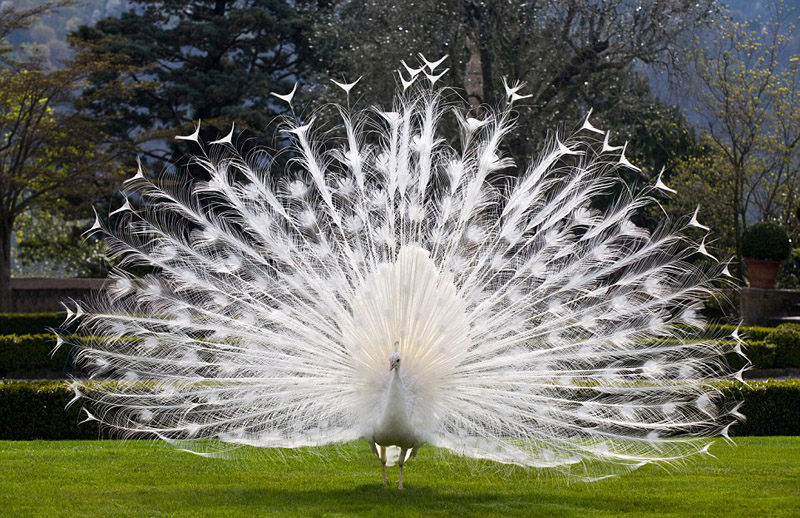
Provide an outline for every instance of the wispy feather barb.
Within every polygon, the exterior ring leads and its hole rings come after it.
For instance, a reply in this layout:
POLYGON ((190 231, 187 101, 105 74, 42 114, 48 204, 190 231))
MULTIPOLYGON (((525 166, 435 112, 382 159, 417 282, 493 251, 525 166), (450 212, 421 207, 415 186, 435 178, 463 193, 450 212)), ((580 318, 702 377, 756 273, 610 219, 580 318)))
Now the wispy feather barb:
POLYGON ((340 109, 343 138, 321 144, 314 122, 290 126, 294 177, 276 182, 270 156, 241 157, 229 146, 192 159, 211 178, 190 188, 178 181, 167 187, 138 175, 125 185, 142 204, 118 211, 107 238, 109 254, 120 262, 104 300, 81 314, 80 360, 96 379, 113 379, 115 383, 87 382, 75 392, 90 400, 92 417, 129 434, 152 434, 172 442, 211 437, 230 443, 293 448, 370 437, 387 408, 388 357, 399 354, 408 420, 418 440, 468 456, 533 467, 560 467, 589 477, 634 468, 651 461, 673 462, 707 450, 708 438, 725 433, 739 414, 709 384, 709 380, 730 377, 719 340, 707 337, 700 311, 723 268, 693 261, 699 246, 682 233, 697 221, 665 222, 652 234, 630 219, 665 188, 662 182, 635 196, 624 190, 606 210, 596 209, 591 200, 618 187, 617 169, 630 165, 607 135, 587 122, 576 135, 554 137, 541 155, 502 191, 486 180, 513 165, 500 144, 513 127, 508 110, 478 120, 459 117, 462 141, 457 147, 441 137, 438 127, 452 109, 438 92, 409 89, 390 112, 340 109), (138 278, 128 273, 137 264, 151 267, 154 274, 138 278))

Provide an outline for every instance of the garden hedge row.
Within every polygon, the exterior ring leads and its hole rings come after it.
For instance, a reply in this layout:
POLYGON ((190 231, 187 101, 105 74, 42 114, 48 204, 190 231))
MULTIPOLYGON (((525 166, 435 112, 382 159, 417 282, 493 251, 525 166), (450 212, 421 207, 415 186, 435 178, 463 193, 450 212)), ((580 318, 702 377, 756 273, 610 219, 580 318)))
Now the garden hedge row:
POLYGON ((87 415, 82 410, 79 402, 65 409, 68 402, 73 399, 74 393, 68 382, 57 381, 55 382, 27 382, 11 383, 0 385, 0 440, 33 440, 37 439, 48 440, 97 439, 100 435, 96 420, 78 425, 87 415))
MULTIPOLYGON (((0 384, 0 440, 31 440, 94 439, 101 436, 96 421, 79 424, 85 417, 79 401, 65 411, 65 406, 75 395, 68 382, 53 382, 27 382, 0 384)), ((733 436, 800 435, 800 379, 775 381, 743 383, 733 382, 723 382, 716 385, 730 401, 744 401, 740 410, 746 417, 746 421, 732 427, 730 432, 733 436)))
POLYGON ((775 360, 776 366, 794 368, 800 368, 800 325, 796 324, 787 323, 778 326, 767 336, 767 341, 776 345, 775 360))
MULTIPOLYGON (((35 334, 31 335, 12 335, 0 336, 0 377, 24 378, 37 377, 35 373, 43 369, 56 373, 68 374, 74 374, 74 364, 71 347, 67 345, 62 346, 51 358, 50 354, 55 344, 55 336, 51 334, 35 334)), ((751 363, 753 369, 767 369, 775 367, 787 367, 776 361, 776 346, 770 343, 762 341, 748 341, 743 346, 744 351, 751 363)), ((745 360, 738 354, 732 352, 725 355, 732 369, 737 370, 744 366, 745 360)))
POLYGON ((13 335, 40 334, 48 332, 48 328, 60 328, 64 322, 67 313, 59 312, 51 313, 0 313, 0 335, 13 335))
POLYGON ((65 344, 61 347, 51 356, 55 343, 55 336, 50 334, 38 334, 34 335, 14 335, 0 336, 0 376, 13 376, 32 371, 47 370, 63 373, 73 373, 73 359, 70 346, 65 344))
POLYGON ((774 331, 775 327, 747 326, 726 325, 720 324, 710 324, 706 327, 711 331, 718 331, 723 332, 726 334, 732 334, 737 328, 739 334, 742 339, 750 341, 764 341, 770 333, 774 331))
MULTIPOLYGON (((748 359, 752 364, 751 369, 769 369, 775 367, 775 361, 776 345, 763 341, 748 341, 743 344, 742 348, 748 359)), ((745 365, 746 361, 737 353, 731 352, 725 355, 728 363, 733 370, 739 370, 745 365)))
POLYGON ((719 388, 727 398, 743 402, 740 412, 746 416, 746 421, 732 427, 730 432, 732 436, 800 435, 800 379, 789 379, 787 380, 753 381, 746 384, 735 382, 725 382, 719 384, 719 388))

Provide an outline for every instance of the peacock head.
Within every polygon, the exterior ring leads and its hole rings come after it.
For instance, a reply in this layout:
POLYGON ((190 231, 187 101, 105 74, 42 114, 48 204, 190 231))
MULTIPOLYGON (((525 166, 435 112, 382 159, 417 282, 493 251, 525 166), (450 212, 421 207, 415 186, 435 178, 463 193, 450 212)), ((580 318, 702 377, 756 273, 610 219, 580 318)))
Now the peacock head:
POLYGON ((390 355, 389 359, 390 371, 397 369, 399 369, 401 359, 399 353, 395 352, 390 355))

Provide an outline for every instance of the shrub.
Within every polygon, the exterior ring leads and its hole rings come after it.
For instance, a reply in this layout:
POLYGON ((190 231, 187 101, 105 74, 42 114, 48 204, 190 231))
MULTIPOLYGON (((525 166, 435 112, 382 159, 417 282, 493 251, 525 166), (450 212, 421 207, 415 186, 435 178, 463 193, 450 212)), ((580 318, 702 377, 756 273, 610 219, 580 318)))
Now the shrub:
POLYGON ((747 357, 752 364, 753 368, 758 369, 766 369, 774 367, 776 351, 775 345, 765 341, 753 341, 751 342, 747 342, 744 346, 744 350, 747 357))
POLYGON ((0 313, 0 335, 9 335, 14 334, 21 335, 46 333, 48 328, 61 328, 67 313, 10 313, 4 314, 0 313))
POLYGON ((709 324, 707 327, 709 331, 713 333, 716 332, 724 333, 729 335, 738 328, 738 331, 741 338, 745 340, 756 341, 764 341, 767 337, 775 328, 771 327, 749 326, 723 325, 721 324, 709 324))
MULTIPOLYGON (((775 353, 776 349, 775 345, 764 341, 747 341, 742 345, 744 353, 754 369, 768 369, 774 367, 775 353)), ((735 370, 740 370, 746 364, 746 360, 736 353, 732 351, 726 354, 726 358, 731 368, 735 370)), ((735 346, 735 342, 730 342, 731 349, 735 346)))
POLYGON ((739 305, 739 297, 733 293, 729 293, 729 290, 725 290, 715 296, 706 297, 703 302, 703 307, 701 311, 702 316, 709 322, 713 322, 735 324, 737 320, 734 315, 738 316, 740 314, 739 305))
MULTIPOLYGON (((25 440, 44 439, 55 440, 78 439, 95 439, 101 437, 97 421, 77 425, 85 418, 85 413, 80 411, 81 403, 77 402, 65 410, 67 403, 76 395, 68 382, 36 382, 0 384, 0 440, 25 440)), ((731 434, 737 436, 760 435, 800 435, 800 380, 790 380, 742 383, 736 382, 721 382, 714 385, 730 402, 743 401, 740 411, 746 416, 746 421, 731 427, 731 434)))
POLYGON ((79 402, 66 409, 66 405, 74 396, 74 391, 70 389, 69 382, 30 382, 12 383, 0 385, 0 440, 42 440, 94 439, 99 437, 99 429, 96 421, 78 425, 85 417, 85 413, 80 410, 81 406, 79 402))
POLYGON ((746 230, 742 237, 742 255, 747 258, 765 260, 782 261, 788 258, 791 252, 791 244, 785 230, 776 224, 768 222, 761 222, 753 225, 746 230))
POLYGON ((56 342, 55 336, 51 334, 38 334, 36 335, 10 335, 0 336, 0 376, 27 377, 27 372, 33 371, 46 370, 64 373, 74 371, 74 360, 70 346, 66 344, 59 348, 51 358, 51 354, 56 342))
POLYGON ((739 411, 747 417, 744 422, 734 425, 731 429, 731 435, 744 436, 800 435, 800 379, 785 380, 755 381, 746 384, 737 382, 722 382, 717 385, 726 399, 742 401, 743 404, 739 411))
POLYGON ((782 324, 776 328, 767 336, 766 340, 776 346, 775 359, 774 363, 776 367, 800 367, 800 325, 794 324, 782 324))

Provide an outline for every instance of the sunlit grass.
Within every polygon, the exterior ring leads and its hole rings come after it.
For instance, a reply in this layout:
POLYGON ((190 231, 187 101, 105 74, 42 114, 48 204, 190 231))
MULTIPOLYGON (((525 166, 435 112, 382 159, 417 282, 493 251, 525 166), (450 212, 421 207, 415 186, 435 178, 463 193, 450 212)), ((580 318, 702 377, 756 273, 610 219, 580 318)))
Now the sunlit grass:
POLYGON ((738 439, 734 449, 721 441, 711 449, 717 458, 707 458, 678 469, 665 470, 653 465, 627 475, 589 484, 572 482, 545 472, 476 469, 475 462, 453 458, 446 461, 430 449, 422 449, 418 457, 407 465, 405 491, 396 490, 396 467, 391 472, 393 484, 386 488, 380 485, 380 469, 365 443, 348 444, 337 450, 307 452, 282 456, 246 448, 230 459, 207 459, 180 452, 162 443, 145 441, 0 442, 0 516, 133 516, 459 516, 716 516, 797 516, 800 511, 800 437, 751 437, 738 439))

